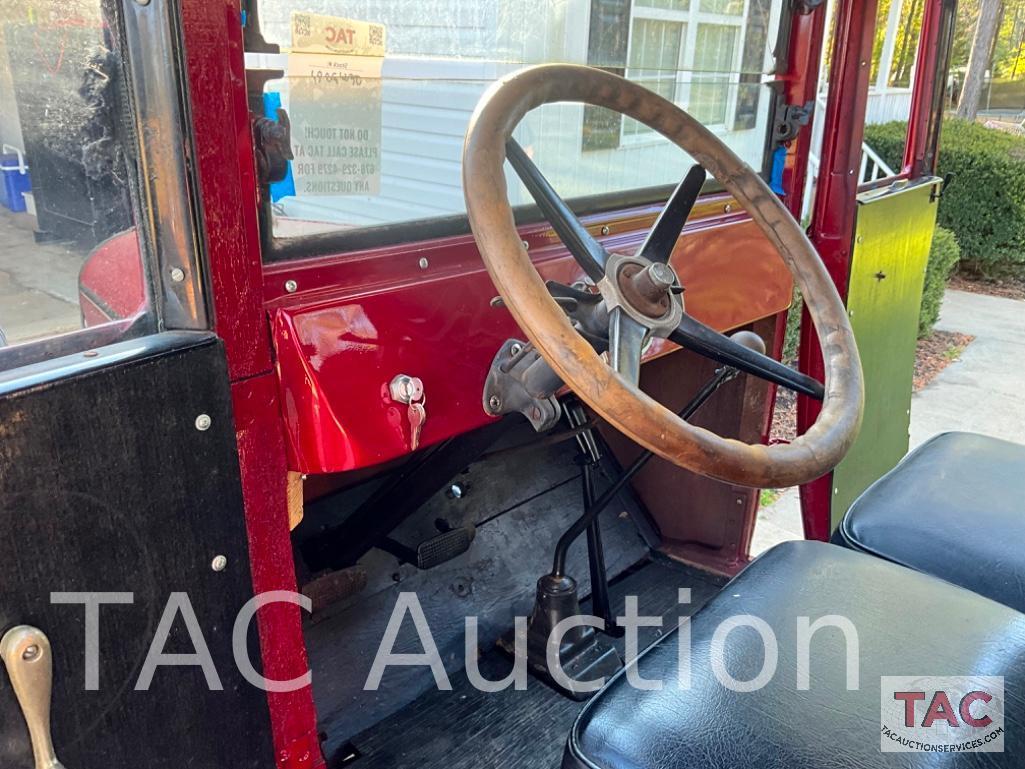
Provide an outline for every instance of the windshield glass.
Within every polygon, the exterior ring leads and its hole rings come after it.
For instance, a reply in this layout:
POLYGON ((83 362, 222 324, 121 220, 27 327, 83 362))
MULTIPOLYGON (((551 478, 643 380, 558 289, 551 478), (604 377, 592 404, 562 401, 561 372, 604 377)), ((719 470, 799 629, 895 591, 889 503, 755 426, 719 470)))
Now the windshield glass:
MULTIPOLYGON (((566 62, 599 66, 638 82, 676 103, 703 122, 755 168, 761 168, 772 96, 766 82, 775 66, 773 53, 782 0, 358 0, 259 0, 259 25, 266 40, 281 46, 283 54, 250 54, 248 65, 283 69, 287 76, 267 84, 263 107, 270 118, 284 107, 291 122, 293 155, 288 177, 272 187, 273 232, 278 238, 347 230, 462 214, 465 210, 460 175, 462 141, 471 113, 484 90, 499 77, 531 63, 566 62)), ((514 134, 562 196, 573 197, 677 184, 692 163, 685 154, 642 124, 604 110, 577 104, 554 104, 532 111, 514 134)), ((513 205, 531 201, 513 173, 508 174, 513 205)))

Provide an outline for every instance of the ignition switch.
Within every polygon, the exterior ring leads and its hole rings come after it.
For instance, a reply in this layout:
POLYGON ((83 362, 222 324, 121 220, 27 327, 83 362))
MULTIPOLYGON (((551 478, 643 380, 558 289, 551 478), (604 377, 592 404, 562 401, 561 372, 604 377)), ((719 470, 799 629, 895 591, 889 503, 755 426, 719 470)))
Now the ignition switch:
POLYGON ((407 406, 407 416, 410 426, 410 450, 415 451, 419 446, 421 430, 426 419, 424 386, 419 378, 399 373, 389 384, 389 392, 393 401, 407 406))

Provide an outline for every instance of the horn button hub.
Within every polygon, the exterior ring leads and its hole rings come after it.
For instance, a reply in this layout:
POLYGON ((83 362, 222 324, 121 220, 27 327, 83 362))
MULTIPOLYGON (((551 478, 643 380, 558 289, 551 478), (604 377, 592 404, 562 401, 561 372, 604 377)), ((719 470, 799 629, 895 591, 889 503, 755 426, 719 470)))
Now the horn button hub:
POLYGON ((634 262, 627 262, 621 266, 617 277, 617 281, 621 294, 638 310, 653 319, 660 319, 671 310, 671 298, 670 291, 676 283, 676 275, 670 266, 660 263, 653 263, 646 265, 634 262))
POLYGON ((620 307, 634 319, 648 327, 653 336, 666 337, 681 321, 684 309, 681 286, 673 269, 669 265, 631 256, 611 254, 606 266, 606 277, 597 284, 610 311, 615 307, 620 307))

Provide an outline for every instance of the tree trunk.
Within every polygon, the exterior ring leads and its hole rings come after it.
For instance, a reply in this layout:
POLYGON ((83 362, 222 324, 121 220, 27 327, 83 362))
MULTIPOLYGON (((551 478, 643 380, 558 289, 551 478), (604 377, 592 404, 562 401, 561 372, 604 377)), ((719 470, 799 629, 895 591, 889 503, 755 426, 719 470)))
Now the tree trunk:
POLYGON ((1002 0, 981 0, 979 18, 976 28, 964 82, 956 114, 964 119, 975 120, 983 88, 985 73, 989 66, 1002 5, 1002 0))
POLYGON ((912 31, 920 0, 911 0, 911 4, 907 14, 901 38, 901 48, 897 58, 896 74, 890 79, 897 85, 905 85, 905 76, 908 76, 908 83, 910 79, 908 74, 915 55, 910 49, 912 44, 912 31), (908 62, 910 52, 912 61, 908 62))

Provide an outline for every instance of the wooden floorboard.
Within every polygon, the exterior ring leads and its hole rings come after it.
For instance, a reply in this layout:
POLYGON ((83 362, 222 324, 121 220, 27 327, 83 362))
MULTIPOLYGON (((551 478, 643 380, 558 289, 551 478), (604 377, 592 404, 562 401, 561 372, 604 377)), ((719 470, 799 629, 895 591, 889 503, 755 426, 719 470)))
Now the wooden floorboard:
MULTIPOLYGON (((433 676, 426 666, 388 668, 377 691, 367 692, 364 685, 401 592, 415 593, 427 620, 432 636, 448 672, 454 677, 463 666, 466 616, 477 617, 480 647, 487 650, 512 625, 514 616, 526 616, 531 609, 538 576, 550 570, 555 542, 583 511, 579 467, 575 464, 576 448, 571 442, 539 448, 529 455, 499 455, 474 464, 457 478, 466 492, 456 499, 440 491, 392 533, 395 539, 411 546, 439 533, 435 521, 443 520, 452 527, 475 526, 477 534, 468 552, 434 568, 421 571, 380 550, 370 550, 358 565, 365 570, 367 585, 361 592, 314 615, 305 626, 320 731, 341 742, 392 716, 435 686, 433 676)), ((600 518, 608 574, 621 575, 647 556, 649 551, 623 501, 618 499, 600 518)), ((586 540, 582 535, 569 550, 567 569, 578 581, 581 596, 590 594, 586 540)), ((394 645, 396 653, 420 653, 424 648, 411 620, 405 617, 394 645)))
MULTIPOLYGON (((452 691, 430 690, 402 710, 352 739, 351 743, 361 755, 349 765, 356 769, 461 769, 552 769, 558 766, 570 727, 583 704, 563 697, 534 678, 529 679, 526 691, 507 690, 489 694, 476 691, 462 672, 452 677, 452 691)), ((712 575, 675 564, 649 562, 622 577, 610 590, 614 609, 621 614, 624 596, 637 595, 640 614, 663 615, 663 629, 641 628, 639 645, 642 649, 675 626, 677 617, 691 615, 717 592, 724 581, 712 575), (678 588, 692 588, 691 605, 678 605, 678 588)), ((491 680, 506 676, 512 663, 494 648, 481 659, 481 672, 491 680)), ((622 639, 616 641, 622 655, 624 645, 622 639)), ((327 748, 337 750, 340 746, 328 743, 327 748)))

